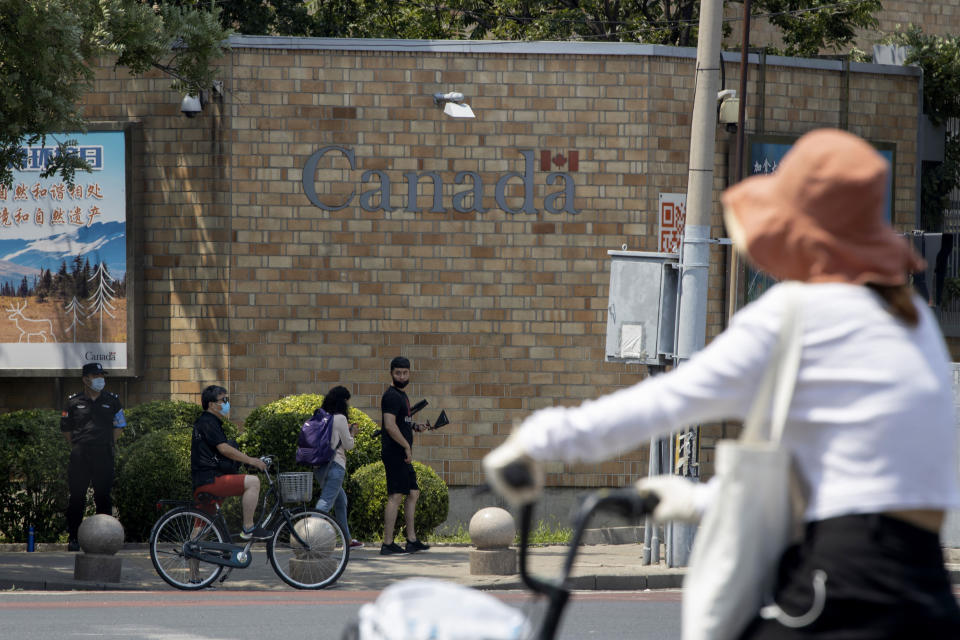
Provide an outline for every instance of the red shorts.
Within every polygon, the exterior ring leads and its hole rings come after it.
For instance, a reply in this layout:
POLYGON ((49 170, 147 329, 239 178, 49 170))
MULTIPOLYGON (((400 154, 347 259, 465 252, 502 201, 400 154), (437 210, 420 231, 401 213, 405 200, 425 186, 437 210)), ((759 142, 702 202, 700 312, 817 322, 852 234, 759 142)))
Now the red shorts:
MULTIPOLYGON (((197 487, 193 493, 195 499, 199 493, 204 492, 221 498, 231 496, 238 496, 243 494, 244 488, 245 474, 228 474, 219 476, 211 483, 197 487)), ((195 502, 197 507, 206 510, 212 510, 211 508, 213 503, 222 504, 222 499, 206 503, 195 502)))

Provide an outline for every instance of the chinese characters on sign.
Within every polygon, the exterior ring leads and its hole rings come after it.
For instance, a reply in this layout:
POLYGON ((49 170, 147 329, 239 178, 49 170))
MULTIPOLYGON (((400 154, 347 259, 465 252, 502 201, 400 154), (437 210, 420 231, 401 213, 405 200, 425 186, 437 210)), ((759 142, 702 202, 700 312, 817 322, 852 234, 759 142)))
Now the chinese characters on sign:
POLYGON ((658 251, 668 253, 680 253, 686 216, 686 194, 659 194, 659 230, 658 251))
POLYGON ((39 181, 31 185, 16 182, 11 190, 4 185, 0 185, 0 238, 5 227, 18 226, 31 223, 36 226, 69 224, 89 227, 102 212, 101 207, 97 204, 104 199, 101 183, 76 184, 73 188, 63 183, 57 183, 44 187, 39 181))
POLYGON ((25 168, 14 171, 11 187, 0 186, 0 371, 34 371, 78 369, 88 362, 100 362, 106 370, 128 370, 128 350, 126 138, 125 131, 100 131, 83 134, 67 133, 63 138, 77 141, 67 151, 86 160, 92 172, 77 171, 73 187, 58 176, 43 178, 40 174, 60 148, 56 145, 22 147, 25 168))

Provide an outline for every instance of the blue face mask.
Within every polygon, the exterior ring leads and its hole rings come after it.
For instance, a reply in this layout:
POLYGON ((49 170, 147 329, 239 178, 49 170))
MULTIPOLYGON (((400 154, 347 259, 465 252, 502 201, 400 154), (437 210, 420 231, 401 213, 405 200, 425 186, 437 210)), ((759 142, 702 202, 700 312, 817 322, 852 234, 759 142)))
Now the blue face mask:
POLYGON ((230 409, 230 405, 229 401, 224 401, 226 402, 223 402, 220 409, 220 413, 225 416, 229 415, 230 409))
POLYGON ((105 387, 105 378, 92 378, 90 386, 96 393, 102 391, 105 387))

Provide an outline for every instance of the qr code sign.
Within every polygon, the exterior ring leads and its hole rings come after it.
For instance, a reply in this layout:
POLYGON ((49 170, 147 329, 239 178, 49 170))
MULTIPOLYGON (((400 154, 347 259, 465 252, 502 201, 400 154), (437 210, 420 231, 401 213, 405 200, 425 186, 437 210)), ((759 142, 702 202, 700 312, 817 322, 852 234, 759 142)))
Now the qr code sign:
POLYGON ((659 224, 659 251, 669 253, 680 253, 686 214, 686 194, 661 194, 660 199, 659 224))

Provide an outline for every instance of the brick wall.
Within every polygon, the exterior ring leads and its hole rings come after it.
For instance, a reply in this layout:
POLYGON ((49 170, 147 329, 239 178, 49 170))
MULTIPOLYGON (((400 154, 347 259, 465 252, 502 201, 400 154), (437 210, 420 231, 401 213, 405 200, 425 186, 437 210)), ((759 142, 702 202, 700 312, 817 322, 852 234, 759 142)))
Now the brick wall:
MULTIPOLYGON (((428 418, 445 409, 452 423, 437 433, 419 436, 415 456, 438 470, 449 484, 466 485, 480 482, 479 461, 523 416, 540 407, 574 403, 637 382, 647 374, 643 367, 604 362, 609 249, 656 250, 658 193, 685 191, 693 94, 693 51, 659 47, 554 45, 554 50, 473 45, 469 48, 368 45, 366 49, 338 51, 330 40, 238 39, 221 69, 226 92, 195 119, 184 119, 166 78, 131 79, 105 61, 85 106, 90 119, 140 121, 142 140, 133 162, 141 197, 145 348, 142 378, 124 383, 128 404, 170 397, 198 402, 201 387, 216 382, 227 385, 238 418, 285 394, 324 391, 344 383, 355 394, 351 403, 380 421, 379 398, 388 383, 387 362, 400 353, 414 362, 410 399, 429 398, 428 418), (533 213, 506 213, 496 202, 495 185, 507 172, 525 173, 524 150, 534 151, 533 213), (550 163, 550 170, 565 169, 576 185, 575 212, 548 212, 543 199, 563 187, 548 183, 539 152, 578 158, 578 168, 550 163), (350 205, 328 212, 309 202, 302 185, 303 166, 314 151, 333 144, 355 152, 355 168, 337 151, 319 160, 315 183, 319 202, 336 207, 356 191, 350 205), (432 104, 433 92, 462 90, 478 118, 454 121, 432 104), (454 182, 457 172, 474 172, 483 181, 482 211, 456 211, 453 198, 470 186, 454 182), (422 177, 415 206, 407 206, 406 174, 436 172, 443 184, 437 212, 430 180, 422 177), (373 195, 360 207, 362 193, 382 186, 377 176, 361 181, 368 170, 390 179, 388 212, 373 195)), ((896 217, 908 227, 914 213, 917 77, 863 66, 850 75, 849 128, 875 140, 897 143, 896 217)), ((765 131, 791 135, 839 123, 842 81, 838 64, 812 68, 782 60, 766 73, 765 131)), ((552 467, 549 483, 566 486, 620 485, 646 473, 648 460, 643 446, 606 464, 552 467)), ((4 381, 0 409, 56 402, 54 380, 4 381)), ((714 335, 725 325, 726 253, 718 247, 712 254, 707 334, 714 335)), ((725 187, 734 138, 719 127, 715 179, 717 190, 725 187)), ((509 208, 524 206, 523 181, 514 177, 504 191, 509 208)), ((716 424, 705 429, 703 460, 710 471, 712 442, 725 428, 716 424)), ((715 204, 713 236, 724 233, 715 204)), ((757 105, 750 105, 750 122, 758 120, 757 105)), ((738 70, 728 63, 728 83, 738 70)))

